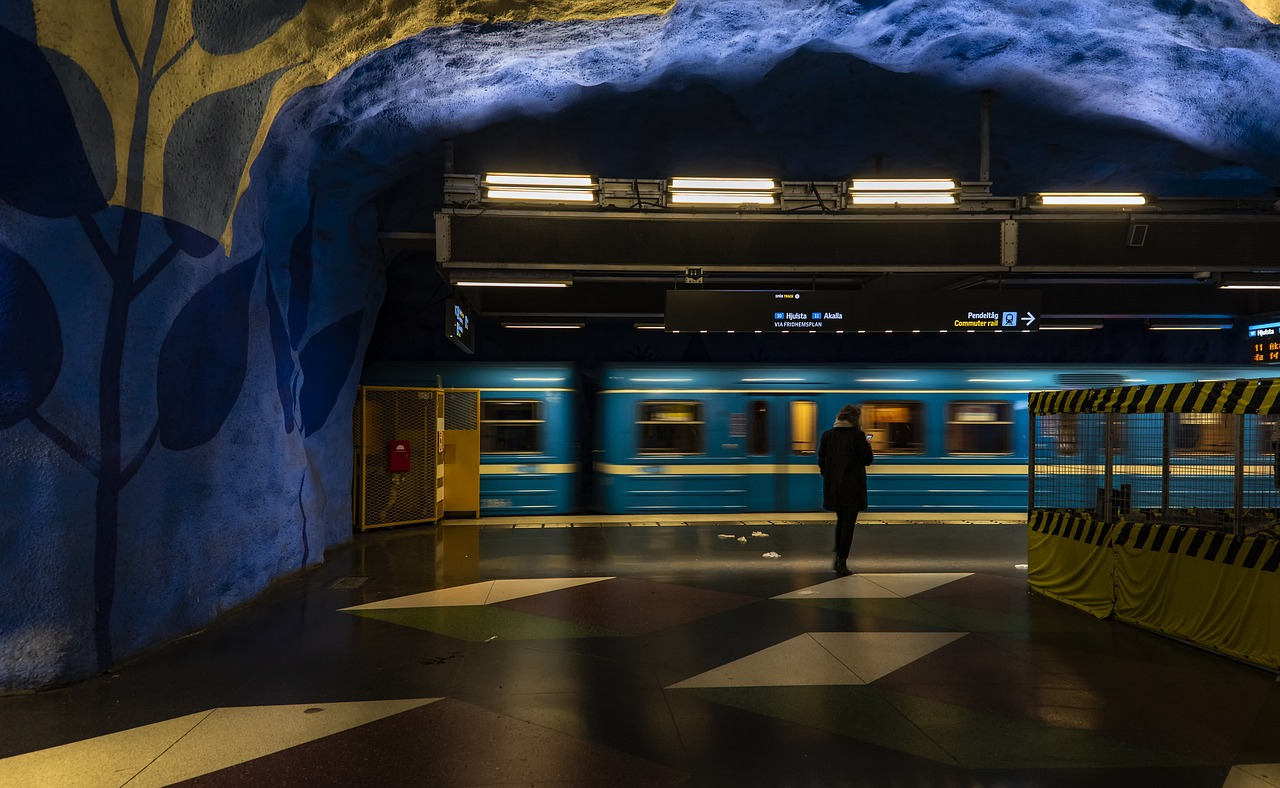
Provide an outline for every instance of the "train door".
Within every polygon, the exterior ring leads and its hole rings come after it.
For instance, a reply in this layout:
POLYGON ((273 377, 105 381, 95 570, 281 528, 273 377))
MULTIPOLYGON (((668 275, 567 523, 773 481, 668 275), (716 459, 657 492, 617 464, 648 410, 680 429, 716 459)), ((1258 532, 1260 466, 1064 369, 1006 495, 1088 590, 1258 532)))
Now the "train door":
POLYGON ((790 395, 761 395, 748 397, 746 449, 755 483, 752 487, 752 508, 758 511, 805 511, 815 508, 815 489, 820 492, 820 482, 815 481, 818 432, 816 401, 790 395))

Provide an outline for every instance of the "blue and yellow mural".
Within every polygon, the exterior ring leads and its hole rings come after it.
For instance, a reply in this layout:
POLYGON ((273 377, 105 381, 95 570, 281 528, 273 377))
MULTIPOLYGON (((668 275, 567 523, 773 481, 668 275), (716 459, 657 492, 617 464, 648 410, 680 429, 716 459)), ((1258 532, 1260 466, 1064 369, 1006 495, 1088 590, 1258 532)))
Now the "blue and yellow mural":
MULTIPOLYGON (((383 295, 374 199, 418 167, 440 142, 522 117, 552 117, 589 101, 610 100, 635 136, 612 138, 608 155, 649 146, 658 127, 671 151, 716 147, 676 127, 715 130, 714 117, 635 117, 626 97, 698 88, 725 99, 706 108, 750 119, 757 148, 807 144, 817 157, 838 147, 850 110, 817 106, 824 135, 809 139, 784 105, 743 105, 750 88, 774 80, 771 96, 812 96, 858 61, 879 74, 910 74, 957 93, 990 88, 1059 119, 1098 119, 1189 153, 1167 164, 1185 182, 1225 179, 1255 187, 1280 180, 1280 32, 1276 2, 1152 0, 1115 7, 1099 0, 1038 5, 1006 0, 942 3, 921 0, 680 0, 586 0, 350 3, 337 0, 36 0, 0 11, 0 103, 12 112, 0 137, 0 491, 0 689, 45 686, 93 674, 140 650, 199 627, 350 538, 350 414, 357 370, 383 295)), ((1105 186, 1118 170, 1099 163, 1085 170, 1088 183, 1045 186, 1105 186)), ((1031 140, 1024 160, 1049 160, 1056 154, 1031 140)))

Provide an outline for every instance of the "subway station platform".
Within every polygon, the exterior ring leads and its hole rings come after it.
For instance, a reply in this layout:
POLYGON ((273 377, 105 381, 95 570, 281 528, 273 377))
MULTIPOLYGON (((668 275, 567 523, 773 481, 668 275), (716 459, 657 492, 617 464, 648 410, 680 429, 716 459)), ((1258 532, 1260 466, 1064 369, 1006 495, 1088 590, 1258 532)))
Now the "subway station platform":
POLYGON ((494 519, 370 532, 210 627, 85 682, 52 691, 0 698, 0 786, 292 785, 645 787, 654 786, 1161 786, 1280 786, 1280 686, 1275 675, 1145 631, 1092 616, 1027 591, 1025 525, 1019 520, 891 517, 871 512, 856 531, 850 577, 837 578, 831 568, 832 527, 815 516, 494 519))

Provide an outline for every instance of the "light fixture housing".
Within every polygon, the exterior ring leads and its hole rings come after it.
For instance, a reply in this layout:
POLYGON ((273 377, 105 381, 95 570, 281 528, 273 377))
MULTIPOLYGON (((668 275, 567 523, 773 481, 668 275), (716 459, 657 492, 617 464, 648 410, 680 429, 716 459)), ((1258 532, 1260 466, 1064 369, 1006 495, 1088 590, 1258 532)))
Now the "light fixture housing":
POLYGON ((675 177, 668 182, 668 204, 673 205, 692 205, 733 207, 745 205, 776 206, 780 189, 777 182, 771 179, 761 178, 675 177))
POLYGON ((483 199, 487 201, 514 202, 593 204, 597 202, 598 185, 590 175, 519 173, 487 173, 481 182, 483 190, 483 199))
POLYGON ((1134 192, 1042 192, 1034 195, 1033 205, 1058 208, 1097 207, 1113 208, 1140 207, 1147 205, 1149 201, 1145 194, 1134 192))

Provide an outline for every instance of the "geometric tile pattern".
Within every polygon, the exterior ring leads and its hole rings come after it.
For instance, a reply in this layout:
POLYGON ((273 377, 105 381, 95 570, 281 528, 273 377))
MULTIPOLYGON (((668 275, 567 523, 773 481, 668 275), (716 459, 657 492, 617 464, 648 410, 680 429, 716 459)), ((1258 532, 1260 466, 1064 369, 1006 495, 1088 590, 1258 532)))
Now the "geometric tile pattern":
POLYGON ((483 582, 397 597, 345 608, 344 611, 433 607, 442 606, 467 606, 495 604, 517 598, 559 590, 610 579, 606 577, 588 578, 558 578, 506 579, 483 582))
POLYGON ((758 602, 759 598, 630 578, 555 578, 524 580, 501 580, 394 598, 341 609, 356 615, 442 634, 470 642, 632 636, 643 635, 706 618, 711 615, 758 602))
POLYGON ((278 752, 392 715, 424 706, 439 699, 406 700, 313 704, 215 709, 124 731, 0 760, 0 784, 31 786, 45 785, 65 788, 128 784, 132 788, 165 786, 278 752))
POLYGON ((826 632, 804 634, 672 685, 672 689, 703 687, 851 685, 868 684, 962 637, 965 633, 909 632, 826 632))
POLYGON ((0 785, 328 785, 569 785, 594 788, 714 785, 1024 785, 1127 788, 1280 788, 1280 684, 1269 674, 1115 622, 1100 620, 1027 591, 1023 528, 917 524, 859 528, 858 575, 833 579, 828 565, 830 525, 777 525, 762 547, 783 554, 777 562, 724 550, 715 536, 727 527, 522 529, 452 528, 357 536, 358 550, 326 554, 326 562, 201 633, 81 684, 28 696, 0 697, 0 785), (368 603, 378 589, 446 586, 470 583, 368 603), (368 577, 358 589, 334 586, 334 577, 368 577), (570 577, 541 578, 551 568, 570 577))
POLYGON ((862 573, 842 577, 805 588, 775 596, 774 599, 784 599, 903 598, 934 589, 951 582, 971 576, 972 573, 909 573, 887 574, 862 573))
POLYGON ((1250 764, 1234 766, 1228 776, 1223 788, 1280 788, 1280 764, 1250 764))

